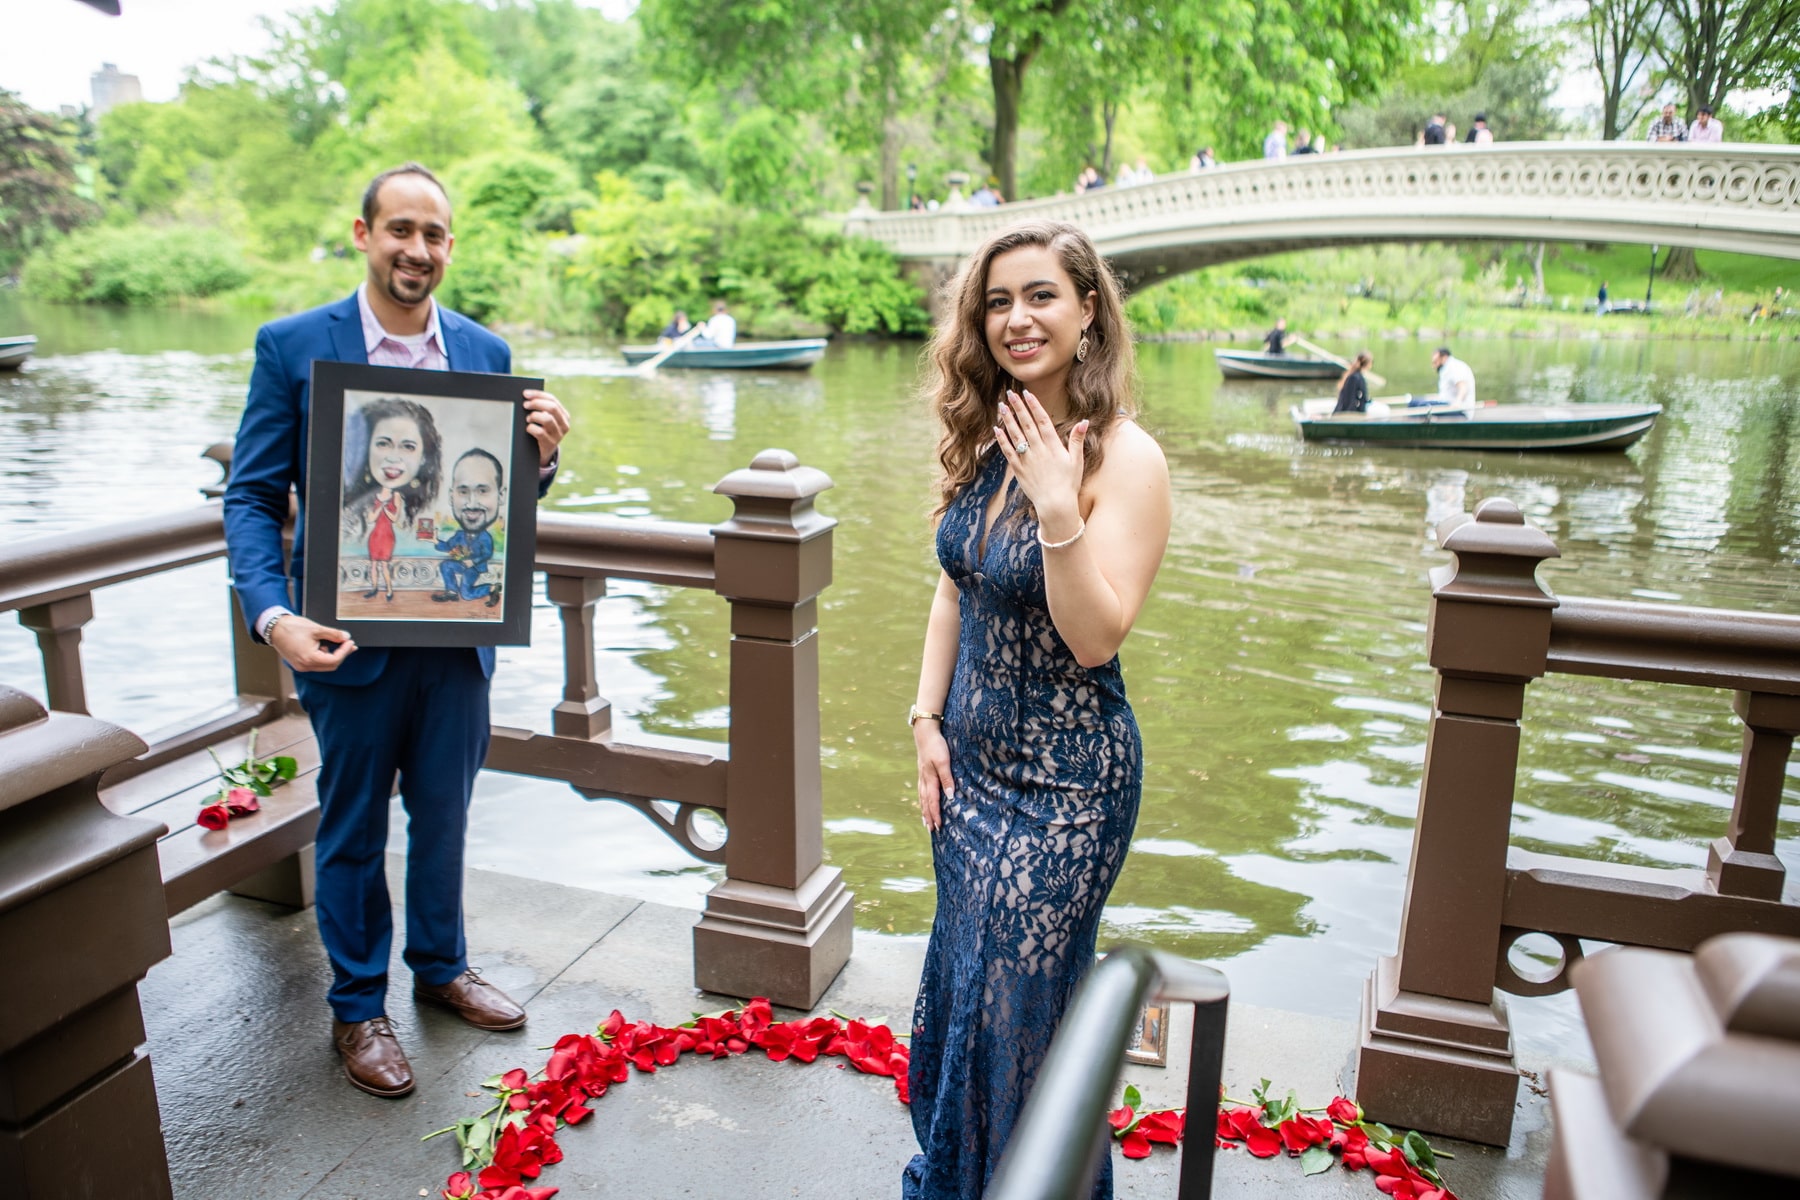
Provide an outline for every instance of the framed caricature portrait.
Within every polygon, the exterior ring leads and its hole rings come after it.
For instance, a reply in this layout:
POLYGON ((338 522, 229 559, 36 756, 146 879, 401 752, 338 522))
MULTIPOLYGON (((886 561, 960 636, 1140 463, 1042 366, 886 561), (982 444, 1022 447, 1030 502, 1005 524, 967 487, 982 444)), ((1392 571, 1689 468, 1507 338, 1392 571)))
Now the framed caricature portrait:
POLYGON ((1167 1002, 1149 1002, 1141 1010, 1139 1020, 1127 1046, 1126 1057, 1130 1062, 1161 1067, 1167 1065, 1167 1055, 1169 1008, 1167 1002))
POLYGON ((347 631, 364 646, 528 645, 539 461, 537 445, 527 430, 521 391, 542 386, 541 380, 502 375, 423 370, 316 361, 312 370, 306 499, 304 616, 347 631))

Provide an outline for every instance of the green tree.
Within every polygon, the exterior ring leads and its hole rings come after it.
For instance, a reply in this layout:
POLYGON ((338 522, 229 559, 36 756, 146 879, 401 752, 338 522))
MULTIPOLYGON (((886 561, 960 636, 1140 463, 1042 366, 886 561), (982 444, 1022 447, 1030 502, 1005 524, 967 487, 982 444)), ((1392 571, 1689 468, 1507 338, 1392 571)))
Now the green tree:
POLYGON ((680 175, 699 181, 707 174, 698 146, 687 130, 678 93, 650 70, 638 21, 634 19, 608 27, 605 37, 592 39, 581 47, 581 58, 541 113, 548 144, 574 166, 583 181, 592 180, 602 169, 646 181, 680 175))
POLYGON ((311 10, 297 18, 296 38, 306 51, 306 66, 342 86, 351 120, 359 123, 393 98, 396 88, 403 87, 423 55, 436 50, 432 63, 453 60, 466 75, 484 79, 490 70, 490 55, 471 27, 478 8, 464 0, 340 0, 334 7, 311 10))
POLYGON ((1615 141, 1623 131, 1634 126, 1649 100, 1639 80, 1647 81, 1652 60, 1651 51, 1662 16, 1661 0, 1590 0, 1580 23, 1589 60, 1600 80, 1602 91, 1602 139, 1615 141))
POLYGON ((923 102, 954 68, 966 36, 966 21, 932 0, 844 0, 829 6, 809 6, 794 0, 716 0, 705 21, 695 20, 692 5, 675 0, 648 0, 638 12, 664 71, 689 86, 705 86, 725 98, 728 120, 743 119, 746 103, 763 105, 794 123, 818 118, 839 148, 851 154, 876 156, 884 207, 896 206, 901 157, 905 154, 902 114, 923 102), (935 69, 921 67, 927 59, 941 64, 935 69))
POLYGON ((0 271, 11 272, 24 256, 59 231, 65 233, 97 216, 95 204, 79 195, 81 186, 74 171, 73 157, 54 119, 29 107, 15 94, 0 89, 0 271))
POLYGON ((1700 105, 1721 109, 1729 92, 1794 84, 1796 63, 1794 33, 1800 26, 1800 0, 1662 0, 1663 18, 1656 30, 1655 45, 1669 74, 1688 99, 1686 118, 1691 120, 1700 105))
POLYGON ((1409 145, 1430 114, 1443 113, 1466 124, 1478 113, 1484 115, 1496 136, 1508 140, 1536 140, 1558 135, 1565 123, 1551 101, 1564 49, 1562 30, 1539 17, 1529 0, 1503 0, 1489 4, 1462 3, 1441 11, 1428 36, 1423 30, 1418 42, 1441 49, 1401 66, 1378 95, 1340 111, 1338 120, 1347 142, 1354 146, 1409 145))
POLYGON ((432 43, 416 53, 404 74, 384 85, 384 99, 370 110, 361 135, 377 163, 386 165, 414 159, 438 169, 485 151, 526 148, 534 139, 523 96, 512 84, 473 72, 443 44, 432 43))

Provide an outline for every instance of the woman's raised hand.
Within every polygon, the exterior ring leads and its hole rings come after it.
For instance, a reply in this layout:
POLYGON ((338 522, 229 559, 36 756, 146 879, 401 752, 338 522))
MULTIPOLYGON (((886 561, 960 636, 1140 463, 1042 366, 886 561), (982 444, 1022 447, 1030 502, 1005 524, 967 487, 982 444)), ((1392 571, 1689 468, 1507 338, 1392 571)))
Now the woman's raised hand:
POLYGON ((1066 442, 1058 436, 1055 425, 1037 398, 1027 389, 1022 394, 1008 391, 1000 404, 999 424, 994 428, 998 443, 1021 487, 1038 512, 1040 524, 1052 541, 1073 533, 1081 518, 1077 504, 1085 469, 1084 439, 1090 424, 1085 419, 1071 427, 1066 442))

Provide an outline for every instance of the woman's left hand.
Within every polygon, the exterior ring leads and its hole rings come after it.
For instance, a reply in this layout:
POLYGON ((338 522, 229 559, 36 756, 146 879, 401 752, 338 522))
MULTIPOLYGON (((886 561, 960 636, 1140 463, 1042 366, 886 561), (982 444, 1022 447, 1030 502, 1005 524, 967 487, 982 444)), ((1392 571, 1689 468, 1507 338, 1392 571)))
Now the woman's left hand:
POLYGON ((1048 413, 1028 389, 1021 394, 1009 391, 1000 406, 1000 423, 995 430, 999 445, 1022 489, 1039 513, 1040 527, 1054 521, 1058 528, 1046 531, 1046 536, 1060 541, 1059 535, 1072 534, 1079 519, 1079 493, 1085 470, 1085 437, 1090 423, 1084 419, 1071 427, 1066 442, 1060 438, 1048 413), (1061 527, 1066 515, 1068 529, 1061 527))

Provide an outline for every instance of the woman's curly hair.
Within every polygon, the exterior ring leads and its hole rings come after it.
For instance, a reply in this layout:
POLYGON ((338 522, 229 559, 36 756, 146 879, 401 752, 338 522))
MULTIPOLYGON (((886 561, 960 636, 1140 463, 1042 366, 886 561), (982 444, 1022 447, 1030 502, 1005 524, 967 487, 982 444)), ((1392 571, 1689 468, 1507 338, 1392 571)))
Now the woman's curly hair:
POLYGON ((1057 423, 1058 433, 1066 440, 1069 429, 1082 420, 1091 422, 1085 437, 1085 472, 1090 476, 1102 463, 1104 434, 1116 420, 1136 416, 1133 384, 1135 357, 1119 283, 1086 234, 1073 224, 1038 219, 1015 225, 993 236, 973 254, 946 291, 954 306, 945 314, 925 351, 930 370, 922 391, 943 426, 937 452, 942 471, 936 513, 941 515, 963 488, 976 479, 984 451, 992 441, 1003 391, 1020 386, 990 353, 985 332, 987 279, 991 263, 1000 255, 1025 246, 1051 248, 1076 289, 1077 298, 1094 294, 1095 314, 1086 332, 1090 344, 1085 361, 1073 363, 1068 374, 1066 415, 1057 423))

